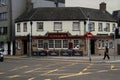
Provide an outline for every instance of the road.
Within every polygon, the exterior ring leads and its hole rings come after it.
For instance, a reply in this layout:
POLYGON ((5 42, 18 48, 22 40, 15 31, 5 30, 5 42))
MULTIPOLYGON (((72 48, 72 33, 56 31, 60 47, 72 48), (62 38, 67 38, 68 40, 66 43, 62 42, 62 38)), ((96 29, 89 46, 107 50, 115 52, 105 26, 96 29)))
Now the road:
POLYGON ((0 62, 0 80, 115 80, 113 79, 118 80, 120 79, 119 75, 120 73, 120 63, 118 62, 111 62, 113 63, 105 62, 86 62, 77 60, 69 59, 67 56, 67 59, 63 58, 50 58, 44 57, 46 58, 26 58, 12 59, 7 59, 3 62, 0 62))

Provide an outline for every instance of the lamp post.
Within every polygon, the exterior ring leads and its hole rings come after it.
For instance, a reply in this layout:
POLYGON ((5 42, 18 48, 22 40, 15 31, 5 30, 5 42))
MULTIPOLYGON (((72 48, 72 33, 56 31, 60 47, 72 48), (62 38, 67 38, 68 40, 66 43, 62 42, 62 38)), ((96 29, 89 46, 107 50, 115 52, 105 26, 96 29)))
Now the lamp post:
POLYGON ((116 58, 116 40, 118 37, 119 32, 117 27, 115 27, 114 32, 114 61, 116 58))
MULTIPOLYGON (((90 38, 88 36, 88 55, 90 63, 91 61, 91 52, 90 47, 91 49, 90 42, 90 38)), ((90 28, 90 24, 89 15, 88 17, 88 27, 87 32, 90 33, 89 26, 90 28)), ((87 33, 87 35, 88 35, 88 34, 87 33)))
POLYGON ((33 22, 31 20, 30 22, 31 27, 30 38, 30 52, 29 56, 33 55, 32 54, 32 26, 33 22))

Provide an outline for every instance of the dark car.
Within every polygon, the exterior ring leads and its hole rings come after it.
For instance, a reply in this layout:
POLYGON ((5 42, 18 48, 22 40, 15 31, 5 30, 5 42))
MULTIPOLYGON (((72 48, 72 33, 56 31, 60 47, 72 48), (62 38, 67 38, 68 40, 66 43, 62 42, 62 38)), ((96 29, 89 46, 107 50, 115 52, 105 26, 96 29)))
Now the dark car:
POLYGON ((0 54, 0 62, 3 62, 4 60, 4 56, 1 52, 0 54))

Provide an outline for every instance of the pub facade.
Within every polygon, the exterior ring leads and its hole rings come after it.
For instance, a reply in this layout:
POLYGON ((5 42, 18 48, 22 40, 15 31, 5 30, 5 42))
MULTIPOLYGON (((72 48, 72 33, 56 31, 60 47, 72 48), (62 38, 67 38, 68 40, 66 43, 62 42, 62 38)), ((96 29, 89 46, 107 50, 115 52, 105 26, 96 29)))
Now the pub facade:
POLYGON ((25 12, 25 13, 16 19, 15 25, 16 45, 16 55, 36 55, 40 56, 47 55, 52 56, 50 55, 59 56, 81 56, 88 55, 88 48, 89 49, 90 49, 90 53, 96 55, 103 55, 104 53, 104 49, 106 45, 108 46, 110 50, 110 54, 112 55, 114 51, 114 40, 112 35, 114 34, 114 30, 117 25, 116 20, 106 11, 104 12, 98 9, 85 8, 77 7, 62 7, 60 8, 38 8, 34 9, 29 12, 25 12), (92 36, 91 38, 88 38, 86 34, 88 32, 89 32, 93 35, 92 36), (90 47, 91 48, 89 48, 88 47, 88 43, 90 47), (89 44, 88 42, 88 40, 90 40, 89 44), (32 53, 30 52, 31 50, 32 52, 32 53))

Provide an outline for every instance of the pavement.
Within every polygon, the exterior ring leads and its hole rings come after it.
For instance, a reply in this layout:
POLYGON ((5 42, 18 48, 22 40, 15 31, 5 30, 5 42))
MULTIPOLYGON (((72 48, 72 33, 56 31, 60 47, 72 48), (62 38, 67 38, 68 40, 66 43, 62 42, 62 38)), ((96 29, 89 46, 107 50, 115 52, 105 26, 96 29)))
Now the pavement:
POLYGON ((120 56, 110 56, 110 60, 107 59, 107 57, 104 61, 103 58, 103 56, 98 56, 92 55, 91 58, 87 56, 29 56, 31 57, 27 56, 7 56, 9 55, 3 57, 6 59, 17 59, 15 60, 20 59, 26 59, 30 60, 28 59, 42 60, 54 60, 67 61, 71 61, 84 62, 107 62, 105 63, 109 62, 113 63, 114 62, 120 62, 120 56))

